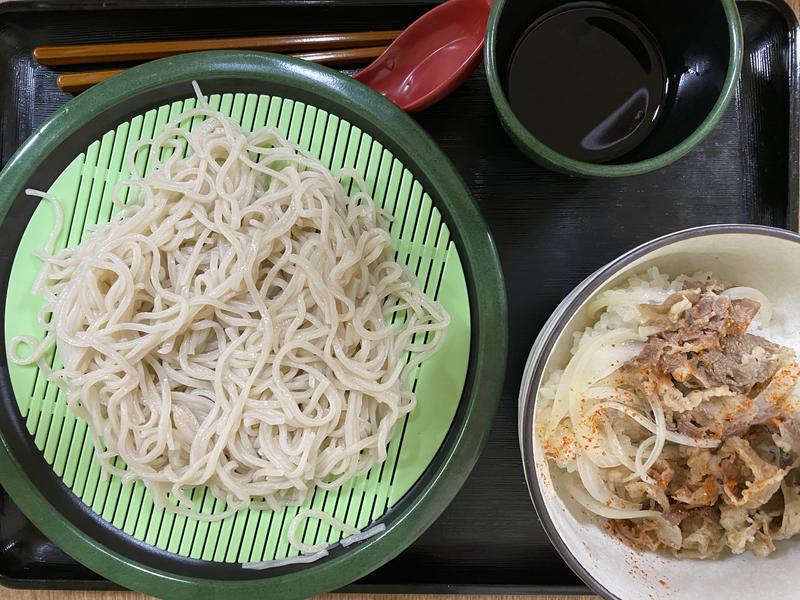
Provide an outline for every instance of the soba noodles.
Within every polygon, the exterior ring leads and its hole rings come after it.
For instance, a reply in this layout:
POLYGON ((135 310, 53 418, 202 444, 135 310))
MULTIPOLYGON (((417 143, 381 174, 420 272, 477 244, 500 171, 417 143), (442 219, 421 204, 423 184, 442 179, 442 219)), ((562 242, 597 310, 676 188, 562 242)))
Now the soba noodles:
POLYGON ((442 307, 424 294, 405 268, 391 257, 389 232, 380 225, 380 213, 357 172, 343 169, 336 177, 321 162, 269 126, 250 133, 209 106, 198 92, 198 107, 181 114, 152 140, 139 143, 128 158, 132 177, 113 190, 118 213, 77 246, 52 253, 63 220, 59 200, 40 193, 55 209, 57 227, 40 256, 44 264, 33 289, 48 301, 39 318, 45 339, 18 337, 10 342, 9 357, 18 364, 36 364, 66 392, 69 407, 89 424, 102 467, 127 483, 140 479, 159 504, 201 519, 217 520, 244 508, 276 508, 304 503, 316 488, 333 489, 385 459, 396 422, 415 407, 415 396, 407 385, 412 370, 439 348, 450 319, 442 307), (227 504, 227 511, 211 516, 193 512, 189 489, 204 485, 227 504), (137 151, 147 151, 154 171, 137 175, 133 161, 137 151), (55 343, 63 368, 51 371, 44 356, 55 343), (126 189, 136 190, 131 203, 123 204, 126 189), (341 178, 352 180, 353 192, 347 193, 341 178), (200 121, 190 132, 179 124, 200 121), (114 466, 118 456, 125 467, 114 466))
POLYGON ((289 524, 287 536, 290 545, 300 551, 301 555, 279 559, 242 563, 242 568, 252 570, 265 570, 293 564, 311 563, 328 555, 329 544, 323 542, 313 545, 305 544, 298 533, 299 525, 309 519, 316 519, 321 522, 325 522, 334 530, 338 530, 348 535, 339 542, 342 547, 347 547, 370 538, 382 532, 386 529, 385 523, 379 523, 363 531, 349 525, 320 510, 310 509, 298 513, 289 524))

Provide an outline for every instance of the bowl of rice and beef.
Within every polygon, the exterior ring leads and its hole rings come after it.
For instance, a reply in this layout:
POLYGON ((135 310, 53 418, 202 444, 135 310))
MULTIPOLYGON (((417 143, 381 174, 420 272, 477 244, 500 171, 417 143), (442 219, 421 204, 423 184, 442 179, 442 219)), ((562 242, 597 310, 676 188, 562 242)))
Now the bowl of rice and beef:
POLYGON ((520 392, 520 440, 528 483, 536 509, 553 543, 577 574, 597 592, 609 598, 639 598, 648 594, 679 599, 767 593, 800 583, 794 567, 800 559, 800 319, 796 281, 800 281, 800 236, 783 230, 751 225, 716 225, 677 232, 638 247, 591 275, 562 302, 544 327, 531 352, 520 392))

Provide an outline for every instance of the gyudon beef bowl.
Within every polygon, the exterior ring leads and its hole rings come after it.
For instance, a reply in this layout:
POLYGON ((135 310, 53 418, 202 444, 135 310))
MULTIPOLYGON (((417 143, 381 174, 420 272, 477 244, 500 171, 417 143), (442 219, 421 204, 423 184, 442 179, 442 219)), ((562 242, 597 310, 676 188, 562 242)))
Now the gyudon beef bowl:
POLYGON ((531 352, 520 394, 520 439, 528 484, 538 513, 555 546, 579 576, 598 592, 609 598, 669 597, 674 598, 771 597, 800 589, 800 431, 800 311, 800 237, 787 231, 758 226, 718 225, 682 231, 642 245, 586 278, 559 306, 544 327, 531 352))

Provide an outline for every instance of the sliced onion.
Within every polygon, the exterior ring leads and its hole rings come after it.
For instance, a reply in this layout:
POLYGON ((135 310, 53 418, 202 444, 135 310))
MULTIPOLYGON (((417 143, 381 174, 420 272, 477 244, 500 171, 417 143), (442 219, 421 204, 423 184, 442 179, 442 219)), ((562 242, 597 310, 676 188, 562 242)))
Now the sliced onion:
MULTIPOLYGON (((584 444, 580 451, 582 455, 589 459, 593 464, 599 468, 613 468, 622 465, 627 465, 624 459, 620 458, 613 445, 611 439, 607 434, 607 431, 612 431, 605 415, 601 415, 603 430, 603 435, 599 435, 595 428, 593 431, 593 439, 592 443, 584 444)), ((626 457, 629 463, 630 457, 626 457)))
POLYGON ((600 367, 596 364, 591 367, 592 373, 588 373, 587 366, 594 362, 598 351, 604 346, 622 345, 629 343, 640 343, 644 340, 635 331, 628 329, 619 329, 598 335, 579 349, 569 362, 560 381, 551 413, 551 418, 548 429, 548 436, 552 434, 559 422, 569 413, 573 420, 573 426, 577 425, 579 414, 578 402, 580 395, 594 383, 606 377, 622 366, 623 362, 618 362, 621 356, 616 356, 613 361, 605 362, 600 367))
POLYGON ((660 517, 661 513, 653 510, 619 509, 607 506, 593 499, 573 476, 565 478, 564 485, 567 491, 573 498, 577 502, 584 508, 590 512, 602 517, 610 519, 627 519, 660 517))
POLYGON ((607 378, 641 353, 644 345, 637 333, 636 341, 627 340, 622 343, 608 344, 599 348, 591 359, 583 363, 583 368, 580 373, 576 373, 576 377, 586 382, 587 388, 607 378))
POLYGON ((611 426, 611 424, 605 419, 604 426, 605 433, 614 454, 620 462, 623 465, 631 471, 635 471, 635 466, 630 456, 623 447, 616 433, 611 426))
POLYGON ((640 505, 627 501, 612 493, 601 476, 599 469, 583 456, 577 457, 577 470, 584 488, 596 501, 606 506, 622 510, 639 509, 640 505))
POLYGON ((757 289, 749 287, 734 287, 723 291, 721 295, 734 299, 749 299, 758 302, 760 307, 756 317, 759 321, 762 327, 766 327, 770 324, 773 314, 773 310, 772 305, 767 296, 757 289))
MULTIPOLYGON (((581 412, 579 426, 575 428, 582 435, 591 436, 593 442, 582 445, 582 452, 599 468, 611 468, 621 465, 631 468, 632 463, 630 457, 624 453, 618 440, 604 414, 602 417, 603 435, 598 435, 597 428, 587 425, 589 419, 596 411, 590 411, 585 414, 581 412)), ((581 396, 581 401, 598 397, 602 398, 615 394, 615 389, 607 386, 589 389, 581 396)), ((581 409, 585 408, 581 403, 581 409)))
MULTIPOLYGON (((620 412, 633 419, 640 425, 652 433, 656 433, 656 426, 655 422, 637 409, 621 402, 617 401, 609 400, 597 404, 589 411, 588 415, 605 410, 615 410, 620 412)), ((717 448, 720 444, 720 440, 710 438, 704 439, 696 439, 686 435, 666 430, 666 440, 685 446, 701 448, 717 448)))
POLYGON ((641 289, 637 290, 625 291, 622 292, 610 290, 601 294, 587 305, 586 309, 590 317, 604 309, 616 306, 625 305, 633 306, 646 303, 661 302, 667 298, 671 290, 656 290, 641 289))
POLYGON ((636 457, 634 457, 635 471, 626 481, 629 481, 638 478, 649 483, 653 483, 653 479, 648 476, 643 464, 644 456, 647 447, 651 445, 655 446, 657 436, 653 435, 642 442, 637 449, 636 457))
POLYGON ((650 479, 648 474, 650 469, 659 458, 663 450, 666 440, 666 424, 665 417, 662 406, 656 397, 647 398, 651 405, 651 409, 655 418, 656 428, 654 446, 649 458, 644 464, 642 468, 642 479, 646 477, 650 479))

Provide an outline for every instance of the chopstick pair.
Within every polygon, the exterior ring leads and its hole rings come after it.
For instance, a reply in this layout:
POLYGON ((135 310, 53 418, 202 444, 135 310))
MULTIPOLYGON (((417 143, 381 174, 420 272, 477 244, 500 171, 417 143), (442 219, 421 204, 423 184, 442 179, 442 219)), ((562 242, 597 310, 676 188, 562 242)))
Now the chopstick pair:
MULTIPOLYGON (((189 52, 227 49, 256 50, 286 53, 292 56, 323 64, 334 65, 364 63, 378 57, 403 30, 388 30, 326 34, 284 35, 236 38, 97 44, 41 46, 34 49, 33 58, 42 65, 48 66, 143 61, 189 52)), ((126 69, 110 69, 106 70, 66 73, 58 76, 58 86, 66 92, 78 92, 121 72, 126 69)))

